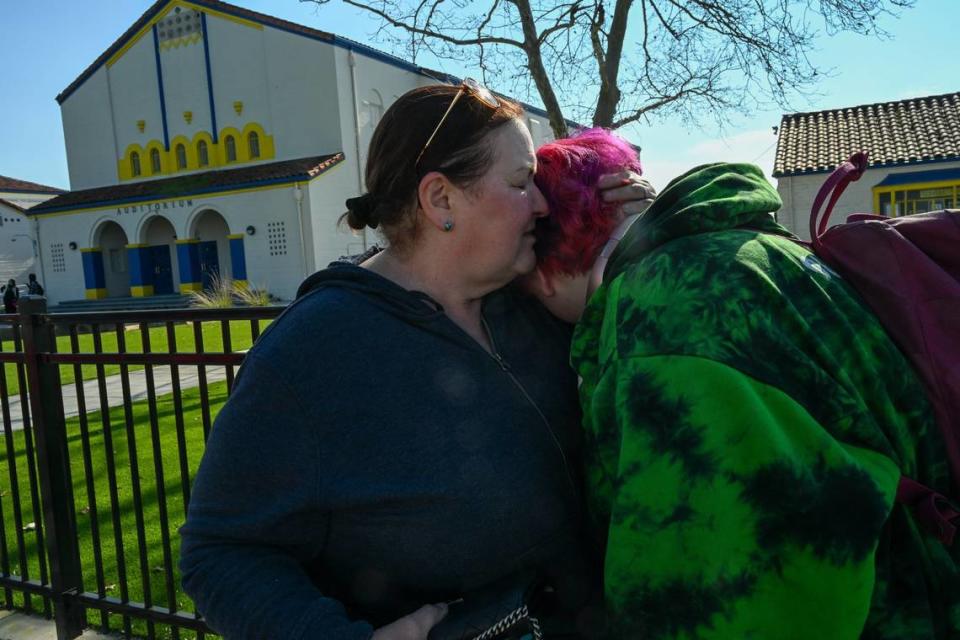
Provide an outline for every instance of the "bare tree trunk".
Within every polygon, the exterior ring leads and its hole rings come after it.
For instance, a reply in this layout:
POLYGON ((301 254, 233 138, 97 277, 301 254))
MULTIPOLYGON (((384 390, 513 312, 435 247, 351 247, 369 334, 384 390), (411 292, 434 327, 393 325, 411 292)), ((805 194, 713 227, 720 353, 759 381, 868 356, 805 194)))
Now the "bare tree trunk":
POLYGON ((632 0, 617 0, 611 25, 607 40, 607 48, 600 66, 601 85, 592 125, 610 128, 614 121, 621 95, 619 88, 618 77, 629 12, 632 4, 632 0))
POLYGON ((538 35, 533 14, 528 0, 510 0, 517 7, 524 36, 524 50, 527 56, 527 66, 535 83, 549 117, 551 127, 556 138, 568 137, 569 133, 563 113, 543 62, 538 35))

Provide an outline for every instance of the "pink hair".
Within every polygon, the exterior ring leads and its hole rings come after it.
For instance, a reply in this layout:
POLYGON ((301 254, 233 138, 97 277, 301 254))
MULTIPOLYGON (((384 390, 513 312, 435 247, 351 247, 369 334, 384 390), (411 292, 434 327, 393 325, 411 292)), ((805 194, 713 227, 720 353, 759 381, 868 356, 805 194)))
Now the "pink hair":
POLYGON ((640 174, 641 167, 637 152, 629 143, 602 128, 591 128, 570 137, 547 143, 537 150, 538 168, 535 181, 549 203, 549 215, 538 220, 536 231, 536 250, 538 265, 548 275, 559 273, 577 275, 589 271, 604 244, 620 220, 618 213, 619 203, 604 203, 596 186, 600 176, 628 169, 640 174))

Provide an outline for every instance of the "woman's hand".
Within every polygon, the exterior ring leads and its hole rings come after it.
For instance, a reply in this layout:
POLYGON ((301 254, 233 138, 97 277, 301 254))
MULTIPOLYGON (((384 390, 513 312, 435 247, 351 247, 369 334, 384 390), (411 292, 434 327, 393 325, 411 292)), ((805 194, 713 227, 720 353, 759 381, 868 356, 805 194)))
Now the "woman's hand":
POLYGON ((426 640, 429 631, 447 615, 448 607, 444 602, 439 604, 426 605, 412 613, 376 630, 370 640, 426 640))
POLYGON ((614 174, 606 174, 600 177, 597 184, 604 202, 621 202, 621 209, 624 215, 628 215, 640 213, 647 209, 656 197, 656 191, 650 183, 632 171, 625 170, 614 174))

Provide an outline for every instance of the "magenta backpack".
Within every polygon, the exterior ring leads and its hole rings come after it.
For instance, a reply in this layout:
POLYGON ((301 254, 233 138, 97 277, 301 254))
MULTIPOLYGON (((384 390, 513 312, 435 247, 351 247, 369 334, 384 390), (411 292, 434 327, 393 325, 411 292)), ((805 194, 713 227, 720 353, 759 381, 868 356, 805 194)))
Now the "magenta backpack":
MULTIPOLYGON (((855 288, 914 367, 925 387, 942 436, 952 476, 951 495, 960 497, 960 210, 945 210, 891 218, 869 214, 851 214, 846 223, 827 228, 833 207, 848 184, 860 178, 867 166, 867 156, 863 152, 854 154, 837 168, 820 189, 813 204, 810 221, 811 246, 814 252, 855 288), (821 219, 818 212, 829 195, 829 201, 821 219)), ((951 544, 960 520, 960 514, 945 497, 904 476, 898 488, 897 501, 911 507, 922 525, 947 544, 951 544)))

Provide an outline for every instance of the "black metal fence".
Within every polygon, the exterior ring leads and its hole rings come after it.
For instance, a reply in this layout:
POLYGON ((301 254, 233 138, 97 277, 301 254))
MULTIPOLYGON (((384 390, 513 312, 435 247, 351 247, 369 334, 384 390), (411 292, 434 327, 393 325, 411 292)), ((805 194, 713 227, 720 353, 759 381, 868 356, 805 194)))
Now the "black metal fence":
POLYGON ((179 587, 177 529, 184 520, 193 478, 216 412, 230 392, 236 368, 267 322, 283 311, 281 307, 47 314, 44 299, 21 299, 18 315, 0 315, 0 402, 4 437, 0 449, 0 585, 2 606, 54 618, 59 640, 75 638, 88 626, 133 637, 163 638, 204 637, 211 633, 179 587))

